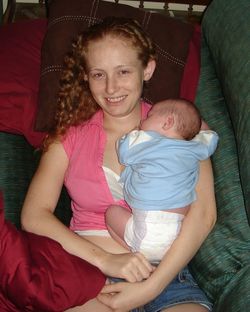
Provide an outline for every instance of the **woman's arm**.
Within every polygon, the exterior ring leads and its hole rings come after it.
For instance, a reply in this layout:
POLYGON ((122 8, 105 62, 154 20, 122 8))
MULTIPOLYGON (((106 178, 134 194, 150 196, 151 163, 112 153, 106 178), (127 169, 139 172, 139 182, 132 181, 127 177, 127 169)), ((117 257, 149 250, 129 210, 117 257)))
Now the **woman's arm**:
POLYGON ((214 192, 212 168, 210 160, 205 160, 200 163, 200 171, 199 180, 196 188, 197 192, 197 200, 192 204, 188 213, 184 219, 180 234, 166 254, 159 265, 147 280, 140 283, 120 283, 104 286, 102 293, 97 297, 100 301, 109 306, 116 309, 120 308, 129 310, 130 309, 144 304, 155 298, 189 262, 196 253, 214 226, 216 219, 216 206, 214 192), (118 294, 110 296, 112 292, 118 294))
POLYGON ((68 158, 61 143, 52 143, 47 151, 43 154, 38 168, 29 187, 24 203, 21 216, 21 220, 23 228, 28 231, 40 235, 46 236, 60 243, 64 249, 70 253, 79 257, 98 267, 104 274, 112 276, 122 277, 134 283, 136 277, 136 273, 139 269, 142 274, 142 278, 148 277, 152 269, 150 265, 141 254, 126 254, 114 255, 97 246, 93 243, 86 240, 73 232, 66 226, 53 214, 59 197, 61 192, 65 174, 69 163, 68 158))
POLYGON ((36 234, 46 236, 55 240, 61 244, 67 251, 82 258, 94 261, 93 254, 97 249, 90 253, 87 252, 89 248, 87 247, 83 255, 82 250, 85 244, 88 245, 88 242, 83 242, 83 240, 71 231, 61 222, 53 214, 60 195, 64 179, 64 176, 68 166, 68 159, 61 143, 53 143, 49 148, 49 150, 43 154, 38 168, 31 182, 25 199, 21 215, 21 220, 23 228, 28 231, 32 232, 36 234))
POLYGON ((162 260, 152 277, 152 286, 156 279, 159 292, 166 287, 179 272, 184 267, 189 263, 200 247, 212 229, 216 221, 216 205, 214 191, 214 184, 211 164, 210 160, 205 160, 200 163, 200 171, 199 180, 196 188, 197 194, 197 199, 191 206, 190 210, 184 219, 180 234, 162 260))

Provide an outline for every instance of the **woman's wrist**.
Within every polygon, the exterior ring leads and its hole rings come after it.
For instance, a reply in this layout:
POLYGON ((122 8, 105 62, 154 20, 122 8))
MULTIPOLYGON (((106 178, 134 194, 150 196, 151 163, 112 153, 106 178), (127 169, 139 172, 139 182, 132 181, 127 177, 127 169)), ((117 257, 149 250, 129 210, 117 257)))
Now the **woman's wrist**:
POLYGON ((154 299, 163 291, 165 287, 159 287, 158 280, 157 280, 153 277, 154 273, 155 272, 153 272, 150 277, 142 282, 141 283, 143 284, 140 284, 140 288, 143 292, 143 296, 147 297, 147 302, 148 302, 154 299))
POLYGON ((162 281, 162 276, 159 276, 159 275, 156 268, 149 277, 149 278, 143 281, 145 287, 145 291, 152 296, 152 300, 164 290, 166 286, 163 280, 162 281))
POLYGON ((96 250, 95 248, 95 256, 94 256, 92 264, 97 267, 104 273, 105 273, 105 269, 106 265, 109 261, 107 260, 109 259, 111 254, 103 249, 99 247, 98 246, 96 250))

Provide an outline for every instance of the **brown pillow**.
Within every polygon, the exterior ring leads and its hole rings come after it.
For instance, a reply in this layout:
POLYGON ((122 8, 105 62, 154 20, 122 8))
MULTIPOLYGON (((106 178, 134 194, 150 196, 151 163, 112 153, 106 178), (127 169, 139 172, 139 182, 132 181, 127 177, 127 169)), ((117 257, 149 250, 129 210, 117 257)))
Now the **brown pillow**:
POLYGON ((153 39, 156 45, 158 54, 158 65, 153 77, 150 82, 145 94, 145 99, 153 103, 161 99, 179 96, 182 77, 189 50, 189 43, 194 31, 193 25, 185 23, 162 14, 146 12, 141 9, 132 7, 127 5, 112 3, 99 0, 53 0, 51 2, 47 33, 44 40, 42 49, 41 70, 38 110, 36 122, 36 130, 43 131, 48 131, 53 123, 53 116, 59 84, 59 78, 62 68, 63 58, 66 52, 70 49, 72 41, 78 33, 90 25, 101 20, 105 16, 122 16, 131 17, 138 20, 153 39))

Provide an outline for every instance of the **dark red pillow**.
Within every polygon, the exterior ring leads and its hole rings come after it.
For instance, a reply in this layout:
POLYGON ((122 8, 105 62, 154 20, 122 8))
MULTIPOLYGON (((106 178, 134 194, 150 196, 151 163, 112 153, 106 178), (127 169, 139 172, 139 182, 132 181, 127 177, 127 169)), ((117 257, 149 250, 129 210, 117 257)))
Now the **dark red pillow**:
MULTIPOLYGON (((137 19, 154 40, 157 47, 159 58, 158 65, 154 74, 144 95, 145 99, 153 103, 161 99, 177 97, 187 94, 189 99, 196 87, 190 83, 198 80, 197 66, 193 72, 190 65, 188 79, 183 79, 183 74, 189 61, 194 59, 189 57, 189 52, 193 53, 195 45, 191 46, 190 44, 196 32, 194 26, 192 25, 159 13, 152 13, 126 5, 97 0, 52 0, 50 8, 50 14, 47 31, 42 49, 41 76, 40 80, 39 101, 38 112, 36 122, 36 129, 42 131, 47 131, 53 123, 53 118, 55 107, 56 97, 59 85, 59 77, 62 69, 63 57, 70 48, 72 41, 81 30, 107 16, 125 16, 137 19), (187 91, 191 84, 191 89, 187 91)), ((199 58, 199 50, 194 56, 199 58)), ((194 98, 194 93, 192 95, 192 101, 194 98)), ((199 65, 199 60, 195 63, 199 65)))
POLYGON ((105 276, 95 267, 77 257, 70 255, 56 242, 48 238, 17 230, 10 222, 4 220, 3 205, 3 199, 0 191, 0 298, 0 310, 11 312, 20 311, 49 312, 64 311, 71 307, 81 305, 96 296, 103 286, 105 282, 105 276))
POLYGON ((37 107, 37 97, 39 85, 40 69, 40 54, 42 41, 46 31, 47 23, 46 19, 33 20, 20 22, 9 24, 0 28, 0 118, 0 131, 4 131, 24 135, 29 142, 35 146, 39 146, 45 134, 33 131, 37 107))
POLYGON ((195 102, 196 92, 198 85, 200 73, 200 62, 201 40, 201 29, 200 25, 196 24, 194 30, 192 37, 189 44, 189 51, 188 55, 182 78, 180 90, 180 97, 188 100, 192 102, 195 102))

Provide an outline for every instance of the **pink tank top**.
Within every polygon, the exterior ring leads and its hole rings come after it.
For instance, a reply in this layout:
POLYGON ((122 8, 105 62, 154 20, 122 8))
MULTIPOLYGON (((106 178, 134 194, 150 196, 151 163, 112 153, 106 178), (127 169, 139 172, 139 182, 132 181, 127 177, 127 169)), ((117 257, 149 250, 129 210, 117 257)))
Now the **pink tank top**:
MULTIPOLYGON (((64 183, 71 198, 72 217, 70 227, 73 231, 92 230, 101 230, 106 229, 104 218, 105 212, 109 205, 114 204, 121 205, 128 208, 127 204, 122 200, 115 201, 111 193, 103 169, 103 157, 106 140, 106 135, 103 129, 103 113, 100 109, 89 121, 75 127, 71 127, 68 132, 62 143, 67 155, 69 159, 69 165, 65 177, 64 183)), ((144 118, 151 106, 146 103, 142 103, 142 117, 144 118)))

